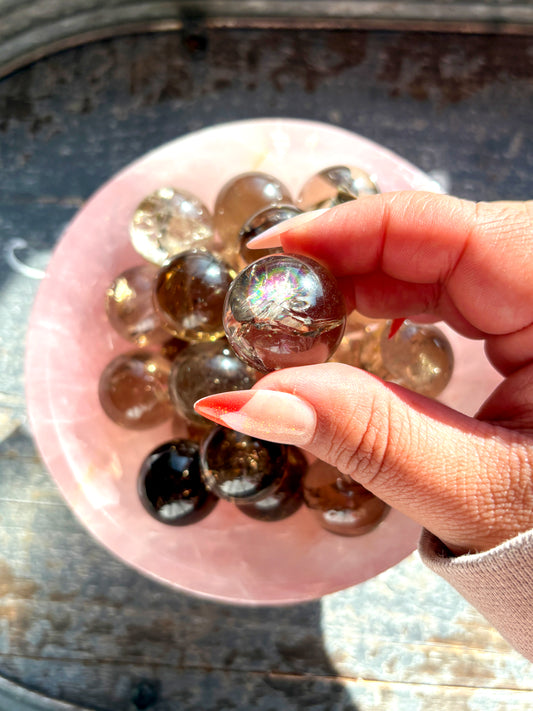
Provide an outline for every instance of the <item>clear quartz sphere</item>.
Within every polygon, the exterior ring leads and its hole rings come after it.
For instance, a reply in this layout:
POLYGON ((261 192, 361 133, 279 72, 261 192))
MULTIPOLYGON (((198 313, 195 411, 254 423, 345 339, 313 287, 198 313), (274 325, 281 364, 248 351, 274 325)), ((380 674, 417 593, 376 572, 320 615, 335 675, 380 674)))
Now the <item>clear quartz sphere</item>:
POLYGON ((168 389, 168 381, 171 365, 169 361, 160 355, 146 350, 135 350, 115 357, 106 367, 100 376, 98 393, 100 402, 104 411, 113 422, 127 428, 140 430, 154 427, 170 419, 174 411, 170 399, 168 389))
POLYGON ((273 205, 293 202, 289 191, 283 183, 274 176, 260 172, 246 172, 238 175, 226 182, 219 192, 215 202, 214 215, 216 229, 225 249, 238 253, 239 245, 239 232, 246 221, 253 215, 263 208, 273 205))
POLYGON ((319 524, 325 529, 335 534, 347 536, 357 536, 366 534, 375 528, 385 517, 390 509, 388 505, 361 485, 343 474, 336 468, 320 460, 316 460, 309 468, 303 480, 303 494, 305 503, 313 512, 319 524))
POLYGON ((388 330, 388 322, 384 320, 372 320, 354 312, 348 317, 344 336, 340 344, 330 359, 335 362, 340 362, 369 372, 385 380, 390 379, 390 372, 384 367, 381 351, 381 338, 383 333, 388 330))
POLYGON ((143 505, 150 515, 163 523, 171 525, 186 525, 198 522, 211 512, 218 501, 207 489, 200 474, 199 445, 194 441, 186 439, 175 439, 160 445, 148 454, 141 465, 137 483, 138 494, 143 505))
POLYGON ((224 328, 231 346, 240 358, 257 370, 264 373, 286 367, 321 363, 327 361, 338 345, 343 335, 346 317, 345 304, 334 276, 319 263, 307 257, 282 254, 275 254, 261 258, 244 269, 233 282, 227 294, 224 310, 224 328))
POLYGON ((375 337, 373 335, 379 327, 381 323, 374 319, 370 319, 362 315, 356 311, 352 311, 347 317, 345 331, 342 339, 339 345, 330 360, 334 362, 340 362, 355 367, 362 368, 362 352, 370 340, 374 340, 379 356, 379 336, 375 337))
POLYGON ((213 424, 194 411, 194 403, 200 398, 222 392, 249 389, 256 383, 256 371, 238 359, 225 338, 214 342, 191 344, 177 355, 173 363, 169 379, 169 390, 171 399, 179 414, 191 422, 207 426, 213 424))
POLYGON ((200 450, 202 475, 208 489, 220 498, 237 504, 252 503, 265 499, 277 489, 287 471, 287 449, 285 445, 265 441, 216 425, 202 443, 200 450))
POLYGON ((435 397, 441 393, 449 382, 453 372, 454 359, 452 347, 449 341, 442 331, 435 326, 418 324, 406 320, 394 336, 388 338, 388 329, 383 331, 380 341, 381 355, 384 366, 390 374, 389 379, 414 391, 430 397, 435 397))
POLYGON ((217 340, 225 335, 222 322, 224 302, 227 291, 236 273, 227 263, 207 250, 189 250, 174 257, 159 270, 154 287, 154 302, 164 327, 171 333, 181 339, 192 342, 217 340))
POLYGON ((116 277, 107 289, 105 297, 106 312, 110 324, 118 334, 127 340, 134 342, 141 346, 149 344, 160 344, 168 338, 168 333, 162 328, 159 317, 154 307, 152 295, 154 281, 157 274, 157 266, 145 263, 126 270, 116 277))
POLYGON ((352 349, 354 360, 354 365, 385 380, 390 380, 390 374, 383 361, 381 349, 381 345, 384 334, 388 334, 388 325, 386 321, 380 320, 365 325, 361 338, 356 341, 352 341, 352 349))
POLYGON ((135 211, 130 224, 130 235, 133 247, 146 260, 161 267, 170 257, 194 247, 210 248, 214 240, 214 220, 210 212, 200 199, 188 191, 167 187, 163 187, 144 198, 135 211))
POLYGON ((362 196, 377 194, 379 190, 374 177, 358 167, 337 165, 325 168, 307 180, 301 189, 297 199, 297 204, 303 211, 332 207, 362 196))

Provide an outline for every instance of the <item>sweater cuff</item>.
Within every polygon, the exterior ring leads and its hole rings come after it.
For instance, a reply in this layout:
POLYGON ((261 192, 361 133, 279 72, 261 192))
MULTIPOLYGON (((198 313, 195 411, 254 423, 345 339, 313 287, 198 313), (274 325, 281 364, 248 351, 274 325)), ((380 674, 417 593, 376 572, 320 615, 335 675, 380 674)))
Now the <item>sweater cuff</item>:
POLYGON ((419 553, 424 564, 447 581, 491 623, 514 648, 531 661, 533 661, 533 530, 519 535, 486 552, 475 554, 467 554, 454 557, 441 541, 432 534, 425 530, 422 534, 419 545, 419 553))

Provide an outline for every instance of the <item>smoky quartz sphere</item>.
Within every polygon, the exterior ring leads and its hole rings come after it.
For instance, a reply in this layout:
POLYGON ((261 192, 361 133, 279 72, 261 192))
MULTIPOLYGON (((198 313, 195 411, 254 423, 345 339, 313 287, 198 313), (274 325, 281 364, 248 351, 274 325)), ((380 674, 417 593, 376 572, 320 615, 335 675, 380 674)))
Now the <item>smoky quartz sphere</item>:
POLYGON ((309 257, 281 254, 276 254, 263 257, 245 268, 233 282, 228 292, 224 307, 224 328, 232 348, 241 359, 257 370, 264 373, 287 367, 315 364, 327 361, 337 347, 344 333, 346 314, 345 304, 334 276, 323 266, 309 257))
POLYGON ((333 533, 345 536, 355 536, 364 535, 378 526, 390 510, 389 506, 367 489, 324 461, 316 460, 309 468, 303 480, 303 494, 306 505, 310 508, 321 527, 333 533))
POLYGON ((202 475, 209 490, 220 498, 237 504, 257 502, 270 496, 280 484, 287 470, 288 463, 286 446, 252 437, 217 425, 203 441, 200 450, 202 475))
POLYGON ((245 504, 239 504, 239 510, 248 516, 257 520, 273 522, 286 519, 297 511, 303 503, 303 493, 302 482, 308 467, 307 459, 301 450, 293 446, 286 446, 287 463, 286 470, 277 488, 266 497, 256 502, 245 504))
POLYGON ((251 250, 247 247, 250 240, 258 236, 268 229, 284 221, 300 214, 302 214, 302 210, 292 205, 274 205, 262 209, 251 217, 242 227, 239 234, 239 253, 245 265, 249 264, 264 256, 282 251, 280 248, 255 249, 251 250))
POLYGON ((216 505, 217 499, 207 490, 200 473, 199 445, 193 441, 185 439, 177 439, 165 443, 153 450, 144 460, 140 469, 137 486, 140 499, 146 510, 156 519, 166 524, 177 525, 185 525, 197 522, 206 516, 216 505))
POLYGON ((184 252, 176 256, 161 268, 155 282, 154 302, 164 327, 171 333, 179 338, 192 342, 201 341, 213 341, 223 336, 224 332, 222 321, 224 300, 228 289, 235 275, 235 271, 224 261, 209 251, 197 249, 184 252))
POLYGON ((208 425, 213 424, 194 411, 194 402, 203 397, 226 391, 250 389, 255 383, 257 374, 255 370, 238 359, 225 338, 211 343, 192 343, 179 353, 173 363, 169 379, 169 390, 171 399, 179 413, 188 420, 194 423, 208 425))
POLYGON ((219 192, 216 201, 214 211, 215 225, 220 237, 228 249, 238 251, 239 243, 239 233, 243 225, 250 217, 263 208, 277 204, 293 202, 290 193, 282 182, 272 175, 256 171, 253 171, 237 175, 225 183, 219 192))
POLYGON ((332 207, 364 196, 377 194, 379 190, 374 178, 360 167, 339 165, 326 168, 309 178, 303 186, 297 198, 297 206, 306 211, 332 207))
POLYGON ((169 334, 161 327, 160 320, 153 303, 153 286, 157 271, 156 266, 146 263, 129 268, 116 277, 107 289, 105 303, 107 316, 110 324, 119 335, 142 346, 149 344, 159 344, 169 339, 169 334))
POLYGON ((168 391, 168 381, 171 365, 169 361, 161 355, 144 350, 135 350, 115 357, 106 367, 100 376, 98 393, 101 405, 107 416, 117 424, 127 428, 140 430, 154 427, 168 420, 174 414, 168 391))
POLYGON ((187 191, 168 187, 162 187, 143 199, 135 211, 130 224, 130 234, 133 247, 146 260, 160 267, 171 257, 183 251, 196 247, 210 247, 214 239, 214 223, 212 215, 200 199, 187 191))
POLYGON ((441 330, 432 324, 424 325, 405 321, 395 335, 389 338, 386 332, 382 333, 380 341, 381 356, 384 367, 388 370, 390 379, 414 391, 429 397, 435 397, 441 393, 450 381, 453 373, 454 363, 453 351, 450 342, 441 330))

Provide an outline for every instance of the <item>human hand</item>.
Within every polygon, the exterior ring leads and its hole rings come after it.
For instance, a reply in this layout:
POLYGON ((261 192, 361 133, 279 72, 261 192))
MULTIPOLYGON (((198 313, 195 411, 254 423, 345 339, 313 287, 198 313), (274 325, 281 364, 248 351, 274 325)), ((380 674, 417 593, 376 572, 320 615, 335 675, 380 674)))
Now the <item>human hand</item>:
POLYGON ((274 246, 281 243, 285 252, 306 254, 324 263, 336 276, 349 308, 371 317, 392 318, 423 314, 434 320, 443 320, 464 336, 484 339, 489 360, 506 377, 472 419, 439 403, 380 380, 366 372, 337 363, 291 368, 267 374, 252 390, 209 396, 196 405, 199 413, 229 427, 264 439, 298 445, 350 476, 431 531, 455 554, 484 551, 533 526, 533 203, 473 203, 456 198, 420 192, 398 192, 363 198, 314 215, 310 212, 286 222, 256 239, 256 246, 274 246))

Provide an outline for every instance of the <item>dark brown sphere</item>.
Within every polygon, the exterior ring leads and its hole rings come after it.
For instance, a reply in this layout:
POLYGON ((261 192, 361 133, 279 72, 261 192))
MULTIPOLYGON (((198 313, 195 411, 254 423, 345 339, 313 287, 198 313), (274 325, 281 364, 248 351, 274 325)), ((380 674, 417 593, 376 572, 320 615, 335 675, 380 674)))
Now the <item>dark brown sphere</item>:
POLYGON ((200 473, 199 454, 199 447, 196 442, 185 439, 176 439, 165 443, 157 447, 146 457, 141 466, 138 478, 138 492, 143 506, 156 519, 169 525, 187 525, 203 519, 216 506, 217 500, 206 488, 200 473))

